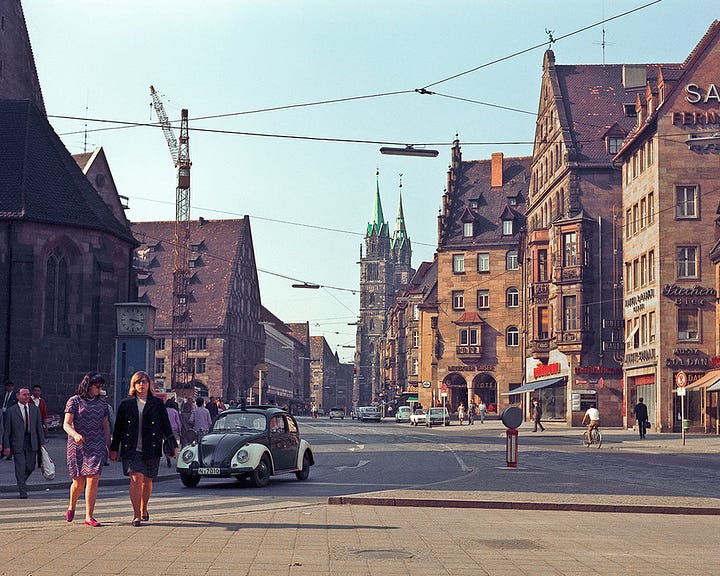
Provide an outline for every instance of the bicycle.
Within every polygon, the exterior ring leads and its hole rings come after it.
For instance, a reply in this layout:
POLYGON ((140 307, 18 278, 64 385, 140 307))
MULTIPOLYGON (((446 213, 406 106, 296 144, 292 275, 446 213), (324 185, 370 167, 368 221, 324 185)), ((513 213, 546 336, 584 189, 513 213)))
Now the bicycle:
POLYGON ((601 448, 603 438, 600 431, 597 427, 593 427, 588 434, 587 429, 583 433, 583 442, 586 447, 593 445, 597 448, 601 448))

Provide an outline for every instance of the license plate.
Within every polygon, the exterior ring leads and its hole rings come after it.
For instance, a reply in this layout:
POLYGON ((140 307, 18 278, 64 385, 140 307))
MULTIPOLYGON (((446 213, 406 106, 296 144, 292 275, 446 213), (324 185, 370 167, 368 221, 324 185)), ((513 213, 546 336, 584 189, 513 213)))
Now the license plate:
POLYGON ((219 468, 198 468, 198 474, 203 475, 220 475, 221 473, 221 469, 219 468))

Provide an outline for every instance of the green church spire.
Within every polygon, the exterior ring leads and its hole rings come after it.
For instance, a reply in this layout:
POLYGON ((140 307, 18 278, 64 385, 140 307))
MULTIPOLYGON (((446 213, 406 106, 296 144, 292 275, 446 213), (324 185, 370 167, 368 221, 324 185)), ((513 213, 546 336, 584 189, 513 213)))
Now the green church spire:
POLYGON ((387 230, 387 222, 385 222, 381 202, 379 188, 379 170, 376 173, 376 193, 373 211, 372 219, 367 228, 367 236, 370 236, 374 234, 380 235, 382 231, 387 230))

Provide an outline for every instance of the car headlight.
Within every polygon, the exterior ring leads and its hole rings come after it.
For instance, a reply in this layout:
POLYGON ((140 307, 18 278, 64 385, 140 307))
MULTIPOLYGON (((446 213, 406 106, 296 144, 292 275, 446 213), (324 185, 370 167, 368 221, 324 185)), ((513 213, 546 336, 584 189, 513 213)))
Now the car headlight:
POLYGON ((185 449, 182 453, 181 455, 182 461, 186 464, 190 464, 194 459, 194 454, 193 450, 189 449, 185 449))
POLYGON ((249 458, 249 454, 247 450, 245 449, 240 449, 236 454, 236 461, 241 464, 247 462, 249 458))

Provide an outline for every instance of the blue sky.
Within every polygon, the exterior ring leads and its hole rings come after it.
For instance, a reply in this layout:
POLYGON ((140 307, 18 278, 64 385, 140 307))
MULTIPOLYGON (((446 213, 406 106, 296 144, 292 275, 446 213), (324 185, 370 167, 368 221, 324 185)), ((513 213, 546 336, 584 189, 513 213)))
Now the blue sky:
MULTIPOLYGON (((358 313, 359 251, 372 209, 377 169, 386 220, 394 226, 401 173, 407 230, 413 243, 413 266, 432 259, 437 237, 437 217, 450 157, 449 147, 457 132, 465 160, 488 158, 500 150, 507 156, 531 155, 544 46, 488 66, 484 65, 547 42, 546 28, 557 38, 653 1, 585 0, 457 0, 450 2, 423 0, 302 0, 121 0, 24 0, 24 8, 48 115, 72 153, 83 152, 85 122, 52 117, 57 116, 154 123, 148 87, 155 84, 171 119, 179 119, 181 108, 189 108, 192 128, 275 135, 261 136, 191 131, 190 147, 192 163, 191 218, 251 217, 263 304, 286 322, 310 321, 312 334, 325 336, 344 361, 351 361, 355 339, 353 323, 358 313), (281 138, 277 135, 404 143, 436 143, 437 159, 380 156, 378 144, 325 142, 281 138), (256 113, 248 111, 398 91, 407 93, 345 102, 256 113), (421 95, 412 91, 476 67, 481 69, 431 87, 437 95, 421 95), (319 290, 298 290, 277 274, 326 286, 319 290), (520 110, 459 101, 456 97, 520 110), (198 118, 223 114, 236 114, 211 120, 198 118)), ((682 62, 720 13, 715 0, 663 0, 630 14, 558 41, 553 46, 558 65, 603 63, 602 33, 605 28, 605 63, 682 62)), ((174 219, 175 172, 160 128, 137 127, 87 132, 87 149, 104 146, 120 193, 129 197, 131 221, 174 219)), ((112 125, 87 122, 88 130, 112 125)))

